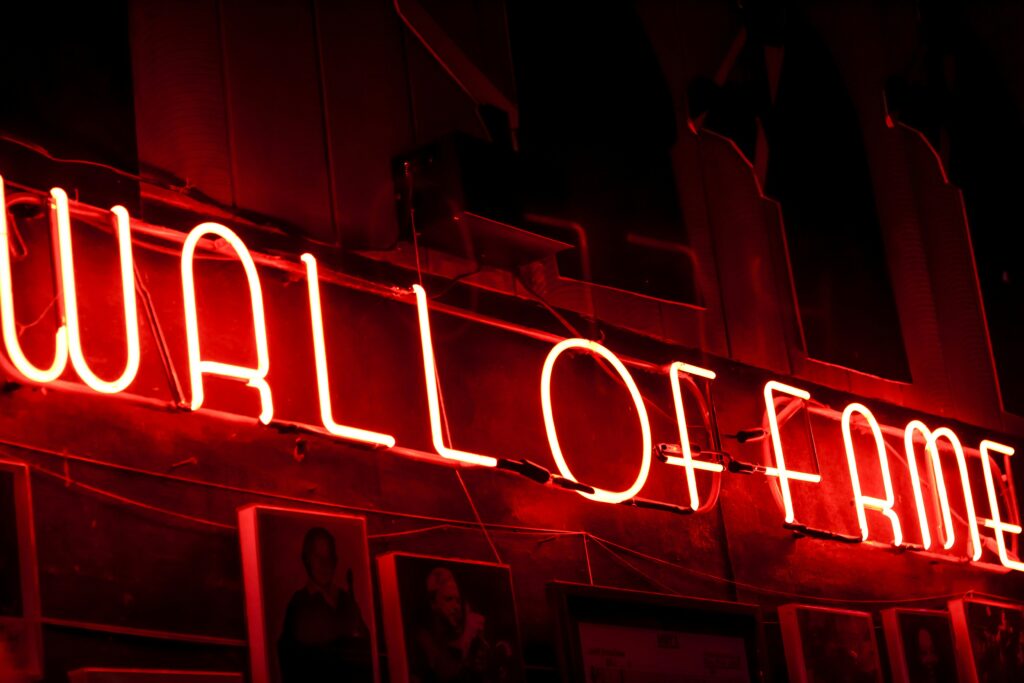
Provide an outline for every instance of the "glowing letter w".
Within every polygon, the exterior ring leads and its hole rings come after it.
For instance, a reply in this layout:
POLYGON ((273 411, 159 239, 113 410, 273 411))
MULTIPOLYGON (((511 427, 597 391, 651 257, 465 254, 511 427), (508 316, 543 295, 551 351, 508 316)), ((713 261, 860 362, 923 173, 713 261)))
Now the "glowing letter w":
POLYGON ((0 176, 0 315, 2 315, 2 335, 7 354, 16 371, 30 381, 43 384, 56 380, 63 372, 66 366, 68 354, 67 331, 63 324, 58 327, 55 333, 55 345, 54 360, 48 368, 39 368, 26 357, 20 343, 15 313, 10 256, 10 244, 7 219, 7 207, 3 180, 0 176))

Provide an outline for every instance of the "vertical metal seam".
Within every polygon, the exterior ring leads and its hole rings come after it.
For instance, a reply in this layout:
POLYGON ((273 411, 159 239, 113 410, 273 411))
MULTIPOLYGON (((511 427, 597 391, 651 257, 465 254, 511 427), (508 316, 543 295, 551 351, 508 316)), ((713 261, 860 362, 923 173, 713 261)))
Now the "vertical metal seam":
POLYGON ((236 185, 237 179, 237 168, 236 147, 232 122, 232 111, 231 100, 228 85, 228 53, 224 17, 223 0, 218 0, 216 7, 216 13, 221 54, 221 69, 222 91, 224 99, 224 120, 226 139, 228 150, 229 174, 229 183, 232 207, 238 209, 238 201, 236 185))
POLYGON ((310 0, 314 46, 316 51, 316 66, 318 74, 318 87, 321 105, 320 109, 329 198, 333 244, 340 247, 342 243, 341 234, 340 208, 338 202, 336 187, 336 176, 334 164, 334 154, 330 126, 326 79, 324 64, 323 43, 321 39, 319 16, 317 10, 317 0, 310 0))

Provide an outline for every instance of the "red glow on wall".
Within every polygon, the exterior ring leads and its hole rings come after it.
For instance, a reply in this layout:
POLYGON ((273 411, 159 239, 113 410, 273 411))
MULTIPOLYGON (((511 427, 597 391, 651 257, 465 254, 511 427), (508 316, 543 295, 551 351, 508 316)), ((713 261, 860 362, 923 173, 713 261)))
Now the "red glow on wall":
POLYGON ((68 357, 68 344, 66 327, 62 324, 55 332, 54 359, 50 366, 41 368, 32 363, 25 355, 20 342, 14 302, 10 254, 10 240, 7 221, 6 200, 3 179, 0 175, 0 201, 5 209, 0 212, 0 313, 2 313, 2 328, 4 344, 9 360, 20 375, 31 382, 39 384, 50 383, 62 375, 66 366, 68 357))
POLYGON ((445 442, 445 435, 442 425, 442 410, 439 384, 433 347, 426 293, 422 286, 414 284, 413 289, 416 299, 425 384, 426 388, 432 442, 436 451, 441 457, 474 465, 489 467, 496 467, 497 461, 496 457, 459 450, 448 446, 445 442))
MULTIPOLYGON (((263 292, 257 265, 289 271, 295 280, 305 276, 311 335, 311 353, 320 425, 292 422, 286 424, 351 441, 462 466, 505 467, 513 453, 502 453, 495 440, 493 454, 455 448, 448 423, 431 327, 430 305, 426 290, 418 284, 391 297, 408 305, 414 301, 432 454, 399 444, 394 435, 336 422, 331 398, 332 376, 328 367, 320 273, 316 257, 306 252, 295 262, 253 254, 236 232, 218 223, 201 223, 183 238, 180 254, 183 323, 191 394, 187 406, 195 412, 205 406, 204 376, 211 375, 241 383, 257 392, 260 402, 259 421, 266 425, 276 422, 270 380, 269 338, 263 292), (203 351, 218 334, 215 321, 205 320, 201 330, 198 311, 201 288, 197 286, 195 265, 200 248, 243 267, 247 297, 235 289, 217 292, 218 297, 238 297, 251 315, 256 362, 251 365, 205 357, 203 351)), ((541 418, 554 467, 565 481, 580 484, 576 492, 592 501, 611 504, 635 502, 654 474, 652 424, 647 408, 655 403, 643 394, 630 368, 641 367, 662 382, 667 373, 673 408, 667 411, 680 444, 660 454, 662 463, 683 469, 686 506, 652 501, 679 511, 701 512, 716 505, 716 496, 702 502, 697 482, 697 471, 720 477, 728 471, 721 461, 702 460, 692 444, 684 391, 694 392, 716 449, 718 438, 709 386, 718 376, 713 370, 678 361, 663 367, 620 356, 604 345, 582 338, 558 339, 509 324, 504 327, 545 341, 546 357, 531 381, 539 381, 540 401, 526 400, 521 408, 541 418), (577 481, 569 460, 587 458, 587 453, 565 454, 559 436, 551 392, 556 364, 565 353, 584 353, 607 366, 608 374, 629 395, 633 408, 620 411, 621 420, 636 420, 640 428, 639 459, 631 484, 621 490, 608 490, 577 481)), ((903 430, 880 424, 867 406, 853 401, 841 413, 842 440, 851 481, 851 498, 861 541, 871 541, 868 512, 879 512, 892 527, 892 546, 929 550, 934 546, 929 511, 941 519, 936 533, 948 560, 957 560, 954 515, 939 454, 939 442, 945 443, 954 458, 964 501, 967 558, 976 563, 1024 572, 1015 552, 1021 529, 1009 461, 1014 449, 991 440, 981 441, 980 453, 989 517, 978 518, 968 470, 968 455, 957 434, 947 426, 932 430, 919 420, 911 420, 903 430), (886 435, 902 439, 922 542, 920 549, 907 542, 907 525, 900 518, 886 435), (984 562, 981 529, 992 530, 1000 565, 984 562), (854 449, 856 428, 869 432, 875 453, 854 449), (865 492, 864 486, 877 487, 865 474, 878 472, 882 491, 865 492), (927 465, 923 476, 918 457, 923 442, 927 465), (994 456, 1002 456, 1002 470, 994 456)), ((0 311, 4 346, 11 371, 31 383, 133 397, 130 390, 139 373, 141 359, 132 222, 125 208, 116 205, 109 213, 118 248, 119 294, 123 307, 126 355, 120 376, 105 380, 93 371, 81 346, 80 299, 99 296, 91 287, 78 289, 71 215, 74 208, 63 191, 56 187, 49 195, 57 310, 61 319, 54 336, 53 363, 41 368, 26 357, 16 317, 8 219, 0 212, 0 311), (70 361, 83 385, 60 379, 70 361)), ((792 469, 780 427, 797 411, 819 409, 808 390, 770 379, 761 392, 771 462, 761 467, 746 465, 748 470, 773 478, 787 526, 796 523, 794 483, 821 484, 823 474, 792 469)), ((632 446, 614 458, 634 458, 632 446)), ((282 353, 297 354, 299 350, 282 343, 282 353)), ((499 419, 521 419, 521 415, 500 415, 499 419)), ((135 222, 135 231, 154 228, 135 222)), ((5 201, 3 183, 0 177, 0 201, 5 201)), ((343 369, 333 379, 347 376, 343 369)))
POLYGON ((68 197, 61 188, 53 188, 51 192, 56 220, 59 256, 62 306, 68 341, 68 349, 72 365, 84 383, 97 392, 110 394, 119 393, 131 385, 137 374, 140 362, 140 348, 130 221, 127 210, 122 206, 112 207, 118 246, 127 356, 122 374, 115 380, 103 380, 92 371, 82 349, 71 225, 68 207, 68 197))
MULTIPOLYGON (((1012 479, 1009 475, 1009 457, 1014 454, 1014 448, 989 440, 983 440, 980 445, 980 450, 991 518, 984 520, 984 526, 993 529, 1001 563, 1007 568, 1018 571, 1024 571, 1024 563, 1010 557, 1006 534, 1020 535, 1022 531, 1020 524, 1006 522, 1002 520, 999 508, 997 492, 993 468, 1010 489, 1005 499, 1011 504, 1011 514, 1018 515, 1015 497, 1012 487, 1012 479), (993 462, 992 452, 1004 456, 1006 475, 993 462)), ((1017 543, 1015 538, 1012 545, 1016 548, 1017 543)))
POLYGON ((909 422, 905 429, 905 447, 914 488, 915 499, 918 511, 923 544, 926 549, 930 548, 932 541, 925 509, 919 473, 914 453, 914 442, 915 434, 919 434, 925 438, 926 450, 930 456, 930 469, 942 518, 942 525, 940 532, 944 549, 949 550, 955 545, 955 532, 946 484, 938 453, 938 439, 945 439, 949 444, 955 456, 966 508, 972 560, 977 562, 983 554, 964 450, 957 434, 947 427, 931 430, 919 420, 909 422))
POLYGON ((885 442, 877 420, 868 408, 858 403, 850 403, 843 412, 842 421, 843 439, 852 481, 854 498, 862 540, 868 540, 869 532, 865 511, 869 509, 881 512, 891 524, 893 536, 893 545, 898 546, 902 545, 903 539, 900 521, 894 509, 895 498, 885 442), (851 430, 853 417, 855 413, 860 415, 870 428, 877 454, 884 488, 884 498, 863 495, 851 430))
POLYGON ((194 228, 188 235, 182 248, 181 263, 181 272, 188 352, 191 393, 190 410, 199 410, 204 402, 203 374, 210 374, 242 381, 259 392, 262 408, 258 421, 269 425, 273 417, 273 404, 271 388, 265 379, 270 368, 261 284, 252 257, 243 241, 231 229, 216 223, 202 223, 194 228), (215 235, 225 241, 236 254, 245 271, 254 325, 254 339, 257 355, 257 366, 253 368, 218 361, 204 360, 201 355, 194 272, 194 255, 199 239, 210 234, 215 235))
POLYGON ((376 432, 339 424, 334 420, 330 394, 330 381, 328 371, 320 293, 318 269, 316 259, 310 254, 306 253, 300 256, 306 267, 314 356, 316 366, 317 388, 321 419, 326 430, 333 435, 349 440, 392 449, 395 444, 395 438, 391 435, 376 432))
POLYGON ((560 342, 553 347, 546 358, 541 375, 541 403, 549 446, 561 475, 572 481, 577 481, 569 467, 558 440, 551 397, 552 375, 555 363, 561 354, 572 349, 580 349, 592 353, 607 362, 618 375, 629 392, 634 404, 642 432, 641 462, 636 479, 628 488, 622 491, 612 491, 595 488, 594 493, 579 491, 580 495, 593 500, 606 503, 620 503, 633 498, 641 491, 648 478, 651 463, 652 445, 650 422, 643 399, 634 380, 625 366, 614 353, 597 343, 585 339, 571 338, 560 342))
POLYGON ((685 414, 682 389, 680 379, 681 375, 692 375, 709 381, 717 377, 713 371, 681 362, 675 362, 670 365, 668 372, 671 385, 677 426, 679 435, 681 456, 667 455, 665 460, 668 464, 683 467, 686 479, 690 510, 697 511, 701 506, 696 479, 696 471, 701 470, 716 473, 722 472, 725 468, 719 463, 701 461, 694 458, 685 414))
POLYGON ((769 425, 772 448, 776 465, 766 468, 766 474, 777 478, 783 504, 785 523, 790 524, 795 523, 795 515, 790 480, 812 483, 819 483, 822 475, 787 469, 775 400, 775 393, 789 395, 805 401, 810 399, 810 392, 776 381, 770 381, 765 384, 763 391, 766 413, 769 425))

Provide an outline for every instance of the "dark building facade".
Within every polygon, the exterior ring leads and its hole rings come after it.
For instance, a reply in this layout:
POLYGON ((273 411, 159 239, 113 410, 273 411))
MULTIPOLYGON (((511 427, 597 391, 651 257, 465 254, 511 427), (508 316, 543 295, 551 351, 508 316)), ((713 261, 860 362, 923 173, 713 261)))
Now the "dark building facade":
POLYGON ((1024 219, 1017 196, 1024 177, 1024 9, 1013 2, 578 2, 138 0, 68 8, 12 7, 2 45, 9 83, 0 106, 0 167, 6 204, 0 273, 4 349, 0 349, 0 504, 9 523, 0 535, 0 674, 16 680, 178 680, 101 669, 232 672, 252 680, 378 680, 820 680, 918 680, 1013 679, 1024 670, 1024 566, 1018 558, 1020 446, 1024 431, 1024 276, 1015 247, 1024 219), (903 619, 938 619, 956 657, 928 629, 903 619), (657 633, 657 656, 644 649, 642 633, 657 633), (461 604, 446 623, 443 599, 461 604))

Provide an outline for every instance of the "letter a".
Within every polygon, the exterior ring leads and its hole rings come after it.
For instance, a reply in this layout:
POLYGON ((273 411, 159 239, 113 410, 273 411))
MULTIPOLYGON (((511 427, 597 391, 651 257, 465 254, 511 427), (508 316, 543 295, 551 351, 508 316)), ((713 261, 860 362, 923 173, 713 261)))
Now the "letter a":
POLYGON ((210 374, 245 381, 247 385, 258 390, 262 408, 259 421, 264 424, 269 424, 274 416, 271 389, 265 378, 269 369, 269 359, 261 287, 253 260, 243 241, 230 229, 220 224, 209 222, 196 226, 188 235, 183 246, 181 261, 182 280, 191 388, 192 395, 190 409, 196 411, 202 406, 204 399, 203 374, 210 374), (227 242, 237 255, 245 270, 251 302, 258 367, 254 368, 201 359, 195 287, 193 272, 194 253, 199 239, 208 234, 214 234, 227 242))

